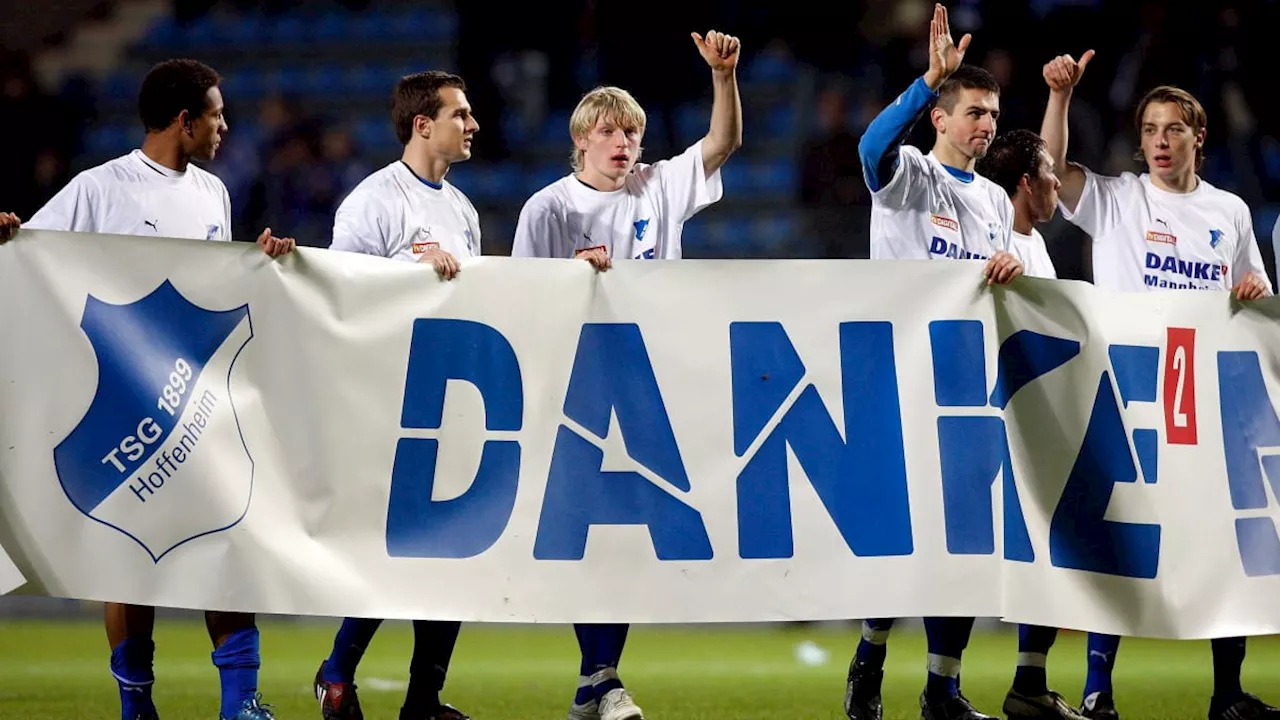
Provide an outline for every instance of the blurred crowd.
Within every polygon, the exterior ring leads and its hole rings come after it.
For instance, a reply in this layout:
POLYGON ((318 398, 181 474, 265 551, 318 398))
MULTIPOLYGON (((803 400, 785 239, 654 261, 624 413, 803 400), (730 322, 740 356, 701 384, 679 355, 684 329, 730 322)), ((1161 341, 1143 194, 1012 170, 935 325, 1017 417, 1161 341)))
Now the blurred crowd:
MULTIPOLYGON (((794 147, 799 180, 794 197, 818 256, 865 257, 868 196, 857 157, 857 141, 869 120, 927 66, 928 0, 766 3, 725 0, 647 0, 642 4, 579 0, 494 4, 459 0, 457 60, 483 128, 476 158, 498 162, 521 156, 521 144, 498 119, 571 108, 582 91, 600 80, 630 88, 653 114, 661 115, 707 92, 704 68, 689 46, 688 30, 724 29, 742 37, 747 63, 752 53, 773 53, 797 64, 816 79, 794 147)), ((966 61, 987 67, 1003 85, 1001 129, 1038 128, 1046 92, 1040 69, 1054 54, 1098 51, 1072 105, 1070 157, 1107 173, 1136 168, 1131 111, 1147 88, 1166 83, 1179 85, 1198 95, 1209 113, 1206 178, 1241 195, 1255 210, 1280 197, 1280 144, 1270 74, 1268 31, 1280 17, 1280 3, 1270 0, 1175 6, 1165 2, 1104 3, 1100 0, 1032 0, 1023 4, 986 0, 954 0, 949 3, 953 29, 975 35, 966 61)), ((232 132, 215 167, 232 194, 240 226, 248 230, 272 222, 300 238, 325 239, 336 204, 373 166, 342 117, 315 117, 278 95, 262 102, 252 138, 232 132)), ((95 111, 89 84, 71 82, 54 94, 35 86, 27 59, 11 54, 0 69, 0 154, 7 166, 0 187, 5 206, 27 215, 67 180, 95 111)), ((174 13, 186 22, 216 6, 214 0, 177 0, 174 13)), ((230 4, 258 12, 280 12, 298 3, 236 1, 230 4)), ((922 122, 911 141, 928 146, 933 140, 922 122)), ((672 138, 645 138, 648 146, 671 147, 672 138)), ((368 1, 351 0, 342 4, 358 9, 368 1)))

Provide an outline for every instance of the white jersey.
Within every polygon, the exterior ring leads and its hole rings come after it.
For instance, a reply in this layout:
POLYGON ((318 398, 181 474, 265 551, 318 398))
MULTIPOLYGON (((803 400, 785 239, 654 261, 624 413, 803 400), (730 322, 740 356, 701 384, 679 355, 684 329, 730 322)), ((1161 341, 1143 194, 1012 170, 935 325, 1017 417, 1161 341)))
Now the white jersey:
POLYGON ((410 262, 417 261, 428 249, 439 248, 460 260, 481 255, 481 236, 478 213, 463 193, 445 180, 438 186, 421 179, 403 162, 398 160, 371 174, 359 183, 341 203, 336 213, 330 249, 361 253, 410 262))
POLYGON ((603 247, 611 259, 678 259, 682 257, 681 237, 684 223, 705 207, 719 200, 723 193, 719 169, 707 177, 703 164, 700 140, 679 156, 652 164, 637 164, 621 189, 608 192, 597 191, 570 174, 535 193, 521 209, 513 244, 512 257, 572 258, 580 251, 603 247))
POLYGON ((1280 258, 1280 216, 1278 216, 1272 231, 1272 236, 1273 250, 1275 253, 1274 257, 1280 258))
POLYGON ((1124 173, 1117 177, 1099 175, 1085 169, 1086 178, 1083 192, 1074 213, 1062 205, 1063 216, 1093 237, 1093 284, 1115 291, 1170 289, 1229 290, 1251 270, 1267 278, 1252 227, 1250 212, 1242 199, 1201 180, 1195 190, 1188 193, 1173 193, 1155 187, 1147 174, 1124 173))
POLYGON ((79 173, 29 220, 22 224, 24 228, 221 241, 231 241, 230 199, 225 186, 216 176, 191 164, 181 173, 153 162, 138 149, 128 154, 79 173))
POLYGON ((900 146, 898 162, 891 179, 872 195, 870 259, 986 259, 999 251, 1009 251, 1014 209, 1006 192, 988 179, 976 174, 967 182, 955 176, 931 153, 924 155, 915 146, 900 146))
POLYGON ((1022 262, 1024 269, 1024 275, 1031 277, 1057 279, 1056 269, 1048 253, 1045 241, 1038 229, 1032 228, 1031 235, 1025 235, 1014 230, 1011 231, 1011 242, 1009 251, 1022 262))

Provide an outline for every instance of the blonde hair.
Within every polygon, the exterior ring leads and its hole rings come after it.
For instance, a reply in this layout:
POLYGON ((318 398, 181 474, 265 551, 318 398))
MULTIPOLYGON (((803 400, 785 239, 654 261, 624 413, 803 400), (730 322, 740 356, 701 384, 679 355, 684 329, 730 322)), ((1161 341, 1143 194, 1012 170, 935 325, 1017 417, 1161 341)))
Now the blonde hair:
MULTIPOLYGON (((569 124, 570 136, 574 139, 588 135, 602 117, 612 121, 625 131, 633 130, 643 133, 646 125, 646 116, 644 110, 630 93, 620 88, 611 86, 602 86, 594 89, 585 95, 572 113, 569 124)), ((583 170, 583 152, 574 143, 570 162, 575 173, 583 170)))

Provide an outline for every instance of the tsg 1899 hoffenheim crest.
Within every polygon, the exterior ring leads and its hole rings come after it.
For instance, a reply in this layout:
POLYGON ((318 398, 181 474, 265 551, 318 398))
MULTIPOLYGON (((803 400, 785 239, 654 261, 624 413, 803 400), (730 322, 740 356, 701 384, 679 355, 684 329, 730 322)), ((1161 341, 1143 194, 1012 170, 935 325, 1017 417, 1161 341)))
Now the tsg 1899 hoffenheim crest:
POLYGON ((98 368, 98 387, 85 416, 53 452, 57 476, 69 499, 81 512, 135 539, 157 563, 168 551, 190 540, 235 526, 247 511, 252 489, 254 465, 242 436, 232 391, 232 370, 238 356, 254 336, 248 306, 215 312, 193 305, 167 281, 147 296, 128 305, 113 305, 88 296, 81 326, 94 349, 98 368))

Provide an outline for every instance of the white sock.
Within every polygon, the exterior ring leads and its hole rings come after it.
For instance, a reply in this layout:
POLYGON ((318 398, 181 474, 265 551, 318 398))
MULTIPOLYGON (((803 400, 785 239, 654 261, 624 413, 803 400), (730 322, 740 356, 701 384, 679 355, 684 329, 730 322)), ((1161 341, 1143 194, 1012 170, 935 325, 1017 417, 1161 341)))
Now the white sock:
POLYGON ((1019 667, 1032 667, 1045 668, 1047 665, 1047 654, 1043 653, 1037 653, 1019 652, 1017 663, 1019 667))

